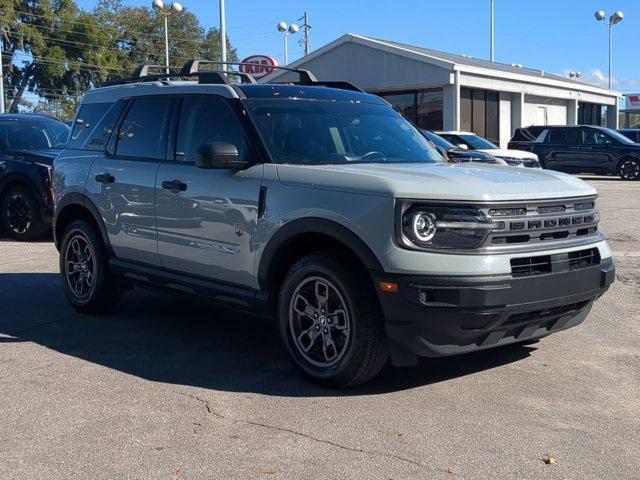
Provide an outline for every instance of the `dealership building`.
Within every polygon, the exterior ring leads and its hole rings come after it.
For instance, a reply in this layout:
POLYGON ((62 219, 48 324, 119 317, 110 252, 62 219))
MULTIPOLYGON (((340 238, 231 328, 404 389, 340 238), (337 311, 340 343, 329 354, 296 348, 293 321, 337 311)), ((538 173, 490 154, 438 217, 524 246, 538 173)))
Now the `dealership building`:
MULTIPOLYGON (((350 82, 369 92, 382 96, 404 115, 422 128, 433 130, 459 130, 472 131, 504 147, 511 137, 515 128, 532 125, 600 124, 606 115, 606 126, 617 128, 621 94, 615 91, 583 83, 569 78, 522 66, 497 63, 354 34, 346 34, 329 44, 290 64, 289 66, 309 69, 321 80, 342 80, 350 82)), ((281 81, 294 80, 296 75, 279 69, 261 81, 281 81)))

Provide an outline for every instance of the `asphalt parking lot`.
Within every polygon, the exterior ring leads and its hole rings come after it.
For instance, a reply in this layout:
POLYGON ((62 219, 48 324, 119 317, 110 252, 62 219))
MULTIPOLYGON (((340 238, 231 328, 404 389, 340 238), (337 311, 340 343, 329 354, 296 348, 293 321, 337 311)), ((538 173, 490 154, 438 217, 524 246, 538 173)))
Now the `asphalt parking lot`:
POLYGON ((387 369, 374 382, 356 390, 334 391, 313 386, 298 378, 281 348, 275 329, 263 319, 232 313, 189 298, 136 290, 128 294, 115 314, 92 318, 75 313, 66 303, 59 283, 57 253, 52 243, 21 244, 0 240, 0 464, 3 478, 136 478, 267 478, 280 479, 305 478, 417 478, 638 479, 640 467, 640 184, 585 176, 600 192, 601 227, 611 243, 617 267, 617 283, 595 306, 584 325, 550 337, 533 346, 515 346, 425 363, 417 368, 387 369), (544 463, 547 455, 556 462, 544 463))

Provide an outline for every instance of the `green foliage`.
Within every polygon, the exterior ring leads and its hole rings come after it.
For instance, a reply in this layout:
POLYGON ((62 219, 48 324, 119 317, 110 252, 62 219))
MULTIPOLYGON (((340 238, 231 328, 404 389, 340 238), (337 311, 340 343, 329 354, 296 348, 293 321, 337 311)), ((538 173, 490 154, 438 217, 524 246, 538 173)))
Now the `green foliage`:
MULTIPOLYGON (((140 64, 164 65, 164 18, 149 8, 123 6, 121 0, 100 0, 92 12, 82 11, 73 0, 0 0, 0 30, 8 111, 16 111, 20 108, 47 108, 67 113, 84 91, 106 80, 129 75, 140 64), (29 91, 42 98, 44 102, 23 101, 29 91)), ((185 10, 169 17, 170 60, 172 65, 181 65, 190 58, 220 59, 220 35, 217 29, 204 30, 195 14, 185 10)), ((236 51, 228 44, 230 62, 237 59, 236 51)))

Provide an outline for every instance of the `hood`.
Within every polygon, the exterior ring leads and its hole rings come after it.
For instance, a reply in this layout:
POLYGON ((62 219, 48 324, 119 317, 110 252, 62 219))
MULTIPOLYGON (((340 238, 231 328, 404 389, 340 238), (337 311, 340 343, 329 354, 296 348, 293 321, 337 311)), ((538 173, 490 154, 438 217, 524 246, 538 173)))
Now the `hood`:
POLYGON ((479 161, 489 161, 487 162, 495 161, 495 157, 483 151, 475 150, 468 150, 455 148, 447 151, 447 154, 451 157, 455 159, 461 159, 479 161))
POLYGON ((479 151, 485 152, 498 158, 503 157, 507 157, 521 159, 533 159, 538 160, 538 156, 534 153, 521 150, 511 149, 482 149, 479 151))
POLYGON ((442 200, 461 200, 482 201, 546 199, 595 195, 597 191, 583 180, 559 172, 536 169, 522 169, 484 163, 466 162, 468 163, 398 164, 307 165, 276 165, 280 181, 286 185, 403 198, 442 200))
POLYGON ((61 153, 62 149, 43 149, 41 150, 25 150, 20 152, 20 155, 24 156, 27 161, 33 162, 40 163, 50 166, 52 165, 55 158, 61 153))

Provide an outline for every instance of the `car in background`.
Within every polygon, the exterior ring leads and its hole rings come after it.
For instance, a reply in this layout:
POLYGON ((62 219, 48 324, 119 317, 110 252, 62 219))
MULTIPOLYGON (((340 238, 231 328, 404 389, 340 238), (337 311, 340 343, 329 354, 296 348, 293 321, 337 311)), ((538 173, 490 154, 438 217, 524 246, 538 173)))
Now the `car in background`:
POLYGON ((457 147, 466 150, 483 152, 500 159, 504 161, 511 166, 533 168, 540 168, 540 164, 537 155, 534 153, 511 149, 502 149, 485 139, 471 132, 459 131, 435 131, 434 133, 440 136, 457 147))
POLYGON ((634 142, 639 143, 640 143, 640 129, 634 129, 628 128, 630 129, 618 129, 617 131, 634 142))
POLYGON ((570 173, 586 173, 618 175, 625 180, 640 180, 640 144, 635 143, 624 135, 615 130, 599 126, 582 125, 562 126, 537 126, 517 129, 512 140, 508 143, 510 148, 525 150, 537 154, 543 167, 549 169, 570 173))
POLYGON ((50 228, 53 212, 53 204, 51 194, 51 179, 50 174, 53 161, 65 145, 70 131, 68 126, 53 116, 34 114, 1 114, 0 119, 0 220, 1 230, 12 239, 26 241, 35 240, 44 236, 50 228))
POLYGON ((468 150, 457 147, 443 138, 430 131, 421 129, 421 132, 440 152, 444 156, 448 159, 454 162, 479 162, 496 164, 507 165, 505 161, 498 159, 487 153, 476 150, 468 150))

